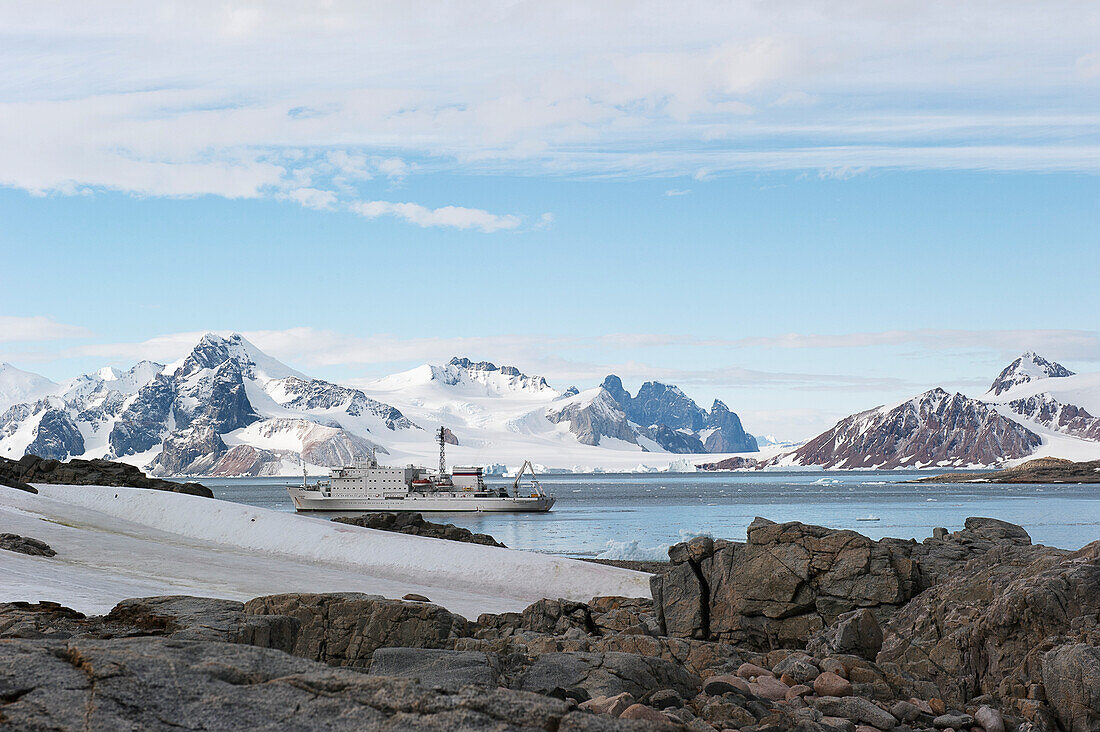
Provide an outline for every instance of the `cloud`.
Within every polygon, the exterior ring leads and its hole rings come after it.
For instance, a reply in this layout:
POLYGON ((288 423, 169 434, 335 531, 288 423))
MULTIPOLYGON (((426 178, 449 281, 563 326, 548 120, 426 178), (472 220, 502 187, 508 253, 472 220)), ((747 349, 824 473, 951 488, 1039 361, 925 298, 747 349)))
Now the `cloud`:
POLYGON ((0 316, 0 342, 36 342, 72 339, 93 337, 94 333, 87 328, 59 323, 47 316, 31 316, 27 317, 7 316, 0 316))
POLYGON ((522 219, 518 216, 493 214, 484 210, 450 205, 432 209, 416 203, 399 203, 384 201, 367 201, 350 205, 351 210, 368 219, 391 216, 422 227, 437 227, 463 229, 475 229, 486 233, 514 229, 520 226, 522 219))
MULTIPOLYGON (((69 358, 90 356, 118 361, 133 361, 148 360, 165 363, 185 357, 207 331, 190 331, 158 336, 139 342, 122 342, 89 344, 68 349, 59 356, 63 358, 69 358)), ((225 331, 222 335, 228 335, 230 331, 225 331)))
MULTIPOLYGON (((508 334, 472 337, 405 337, 389 334, 360 336, 309 327, 245 331, 243 335, 270 354, 303 368, 358 367, 445 361, 457 355, 512 364, 565 381, 599 379, 612 372, 629 379, 664 379, 688 385, 741 389, 772 386, 801 390, 922 390, 930 385, 901 378, 823 372, 775 371, 726 366, 714 368, 674 368, 621 358, 634 352, 667 349, 672 353, 718 354, 718 361, 744 360, 744 350, 829 349, 915 348, 901 354, 942 359, 942 354, 1002 366, 1025 350, 1035 350, 1053 360, 1100 362, 1100 332, 1064 330, 983 331, 971 330, 904 330, 843 334, 793 334, 735 339, 705 339, 689 335, 652 333, 615 333, 597 336, 538 334, 508 334), (586 352, 599 358, 577 358, 586 352)), ((116 359, 170 361, 184 356, 206 331, 188 331, 135 342, 86 344, 65 349, 60 358, 91 356, 116 359)), ((986 385, 989 378, 951 378, 956 388, 986 385)))
POLYGON ((781 94, 772 104, 772 106, 780 107, 789 106, 800 107, 813 105, 819 100, 814 96, 802 91, 791 91, 781 94))
POLYGON ((917 329, 837 334, 805 334, 793 333, 775 336, 753 337, 730 340, 728 344, 736 347, 774 349, 843 349, 885 346, 916 346, 930 350, 984 349, 995 352, 1002 357, 1013 357, 1026 350, 1039 351, 1054 359, 1100 361, 1100 331, 1056 329, 986 330, 940 329, 917 329))
POLYGON ((400 158, 392 157, 379 161, 377 166, 379 171, 388 177, 394 180, 403 180, 410 172, 411 166, 400 158))
POLYGON ((337 177, 343 180, 369 180, 373 177, 370 171, 370 159, 365 155, 342 150, 332 150, 325 155, 325 161, 335 168, 337 177))
MULTIPOLYGON (((74 193, 103 189, 159 196, 284 197, 306 187, 338 194, 419 173, 620 176, 714 176, 740 171, 976 170, 1100 172, 1100 112, 1095 105, 1100 17, 1070 0, 965 5, 944 2, 877 4, 798 0, 780 5, 687 0, 624 18, 621 6, 566 0, 551 6, 488 0, 476 12, 417 1, 397 7, 333 0, 318 8, 273 3, 245 8, 213 0, 143 6, 111 1, 96 4, 95 14, 73 0, 46 17, 17 2, 0 8, 4 42, 0 54, 0 139, 19 141, 0 155, 0 184, 37 193, 74 193)), ((379 197, 360 190, 351 199, 379 197)))
POLYGON ((1083 79, 1088 80, 1100 78, 1100 52, 1094 52, 1082 56, 1077 60, 1076 67, 1078 75, 1083 79))
POLYGON ((670 197, 676 197, 688 195, 692 193, 692 189, 669 189, 665 191, 665 196, 670 197))
POLYGON ((337 196, 334 192, 312 188, 298 188, 290 191, 282 195, 283 198, 299 204, 306 208, 317 210, 332 210, 337 202, 337 196))

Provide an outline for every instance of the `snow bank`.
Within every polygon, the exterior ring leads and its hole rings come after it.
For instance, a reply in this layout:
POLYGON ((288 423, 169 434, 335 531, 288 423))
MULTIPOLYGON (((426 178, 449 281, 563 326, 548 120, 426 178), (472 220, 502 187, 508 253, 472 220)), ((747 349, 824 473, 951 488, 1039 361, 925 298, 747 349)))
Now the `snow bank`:
POLYGON ((646 574, 540 554, 379 531, 205 498, 148 490, 94 486, 38 485, 39 496, 0 486, 0 524, 8 530, 47 541, 59 554, 51 559, 0 552, 0 601, 48 599, 88 612, 103 612, 125 597, 155 594, 191 594, 242 599, 279 592, 364 591, 395 597, 415 591, 462 615, 519 610, 542 597, 587 600, 596 595, 650 596, 646 574))

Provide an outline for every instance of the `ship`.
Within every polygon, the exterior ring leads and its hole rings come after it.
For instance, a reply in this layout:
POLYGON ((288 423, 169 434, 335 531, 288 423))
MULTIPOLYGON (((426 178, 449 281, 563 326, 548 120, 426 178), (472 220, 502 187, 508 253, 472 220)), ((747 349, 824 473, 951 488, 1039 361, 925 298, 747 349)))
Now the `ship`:
POLYGON ((541 513, 549 511, 555 502, 555 497, 545 492, 540 484, 530 461, 526 461, 517 473, 510 494, 506 487, 490 487, 486 485, 482 467, 455 467, 449 472, 446 465, 446 429, 441 426, 436 436, 440 446, 438 470, 412 465, 401 467, 380 465, 375 454, 351 465, 331 469, 328 479, 309 483, 304 470, 302 485, 291 484, 287 488, 296 511, 304 513, 374 511, 397 512, 486 512, 541 513), (530 473, 530 484, 521 487, 521 480, 525 473, 530 473))

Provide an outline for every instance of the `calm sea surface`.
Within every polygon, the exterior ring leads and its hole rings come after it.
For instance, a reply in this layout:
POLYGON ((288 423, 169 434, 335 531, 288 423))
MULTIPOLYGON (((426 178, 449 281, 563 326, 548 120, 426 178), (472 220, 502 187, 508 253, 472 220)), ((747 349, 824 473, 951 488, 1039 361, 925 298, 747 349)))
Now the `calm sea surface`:
MULTIPOLYGON (((743 541, 747 525, 758 515, 780 522, 792 520, 854 530, 874 538, 891 537, 924 539, 939 525, 957 531, 968 516, 994 517, 1025 526, 1036 543, 1075 549, 1100 538, 1100 485, 904 484, 921 475, 913 472, 858 472, 828 471, 701 474, 633 474, 547 475, 540 478, 545 489, 556 496, 557 503, 549 514, 428 514, 427 519, 452 523, 494 536, 509 547, 564 555, 629 559, 665 559, 668 545, 701 534, 743 541), (857 521, 873 515, 878 521, 857 521)), ((285 487, 293 478, 200 479, 218 498, 281 511, 293 511, 285 487)), ((491 485, 510 485, 511 480, 490 478, 491 485)))

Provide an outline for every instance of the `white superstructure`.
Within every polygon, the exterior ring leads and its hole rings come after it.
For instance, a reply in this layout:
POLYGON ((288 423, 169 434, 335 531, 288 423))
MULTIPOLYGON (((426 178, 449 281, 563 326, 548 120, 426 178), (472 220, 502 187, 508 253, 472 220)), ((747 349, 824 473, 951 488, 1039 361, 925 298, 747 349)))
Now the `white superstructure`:
POLYGON ((445 461, 445 431, 441 428, 439 437, 441 446, 439 470, 433 473, 424 467, 409 465, 404 468, 380 465, 374 457, 352 465, 332 469, 329 479, 310 484, 303 478, 302 484, 288 486, 288 491, 297 511, 407 511, 430 512, 455 511, 534 512, 548 512, 555 501, 554 497, 545 493, 532 472, 532 486, 521 492, 518 475, 510 496, 506 488, 487 488, 481 467, 458 467, 447 473, 445 461))

